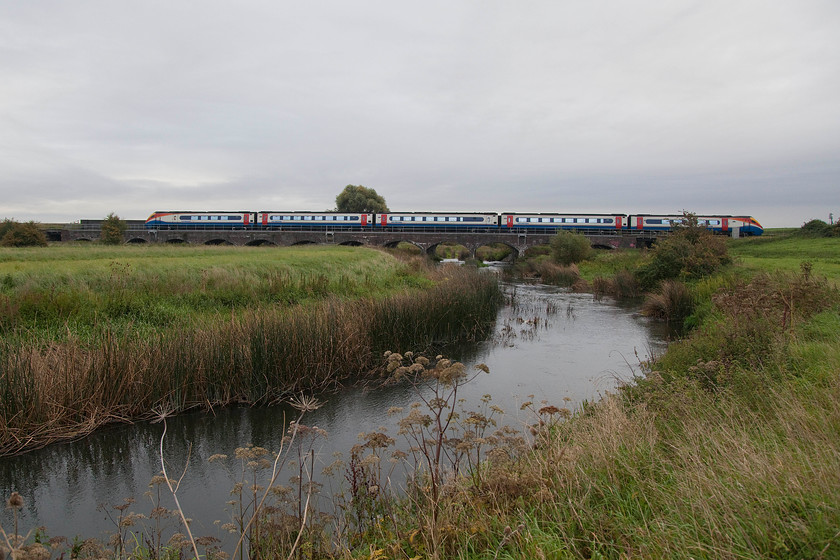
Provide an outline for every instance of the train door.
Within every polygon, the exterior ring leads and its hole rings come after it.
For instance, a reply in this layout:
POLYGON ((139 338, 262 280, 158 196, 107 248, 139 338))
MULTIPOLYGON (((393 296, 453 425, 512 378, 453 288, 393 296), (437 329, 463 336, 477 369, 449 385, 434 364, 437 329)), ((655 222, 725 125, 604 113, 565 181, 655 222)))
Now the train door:
POLYGON ((513 215, 507 215, 506 218, 506 224, 508 228, 513 227, 513 222, 514 218, 513 215))
POLYGON ((728 218, 722 218, 721 225, 722 223, 722 230, 723 232, 727 232, 729 228, 729 222, 728 218))
POLYGON ((268 224, 268 212, 263 212, 261 215, 261 223, 263 226, 267 226, 268 224))
POLYGON ((381 226, 387 226, 387 214, 381 214, 380 223, 381 226))
POLYGON ((361 214, 361 226, 363 226, 363 227, 367 225, 368 214, 363 214, 365 213, 361 214))
POLYGON ((623 225, 622 220, 622 216, 616 216, 615 219, 616 229, 622 229, 623 225))
POLYGON ((644 228, 644 218, 641 216, 637 216, 637 222, 636 229, 641 230, 644 228))
POLYGON ((246 226, 246 227, 250 225, 250 220, 252 215, 249 213, 245 213, 244 216, 244 226, 246 226))

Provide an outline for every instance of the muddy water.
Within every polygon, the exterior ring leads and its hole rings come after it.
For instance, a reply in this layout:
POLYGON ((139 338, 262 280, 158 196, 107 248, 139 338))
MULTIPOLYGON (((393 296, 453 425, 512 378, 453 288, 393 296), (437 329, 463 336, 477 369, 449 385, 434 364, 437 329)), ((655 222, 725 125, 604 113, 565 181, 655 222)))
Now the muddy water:
MULTIPOLYGON (((480 344, 454 351, 467 365, 485 363, 491 372, 479 376, 460 392, 468 408, 477 408, 481 395, 490 394, 494 403, 505 410, 508 422, 526 421, 518 406, 525 400, 544 401, 574 410, 585 400, 593 401, 639 370, 639 360, 664 350, 665 334, 661 327, 640 316, 637 309, 606 300, 596 302, 590 294, 572 294, 555 287, 516 284, 507 287, 515 293, 514 303, 500 311, 493 338, 480 344)), ((4 499, 15 489, 27 500, 19 521, 23 533, 37 526, 46 526, 48 535, 103 537, 114 532, 117 513, 112 507, 131 497, 136 500, 127 511, 149 514, 155 498, 147 496, 150 479, 161 470, 159 447, 163 424, 142 424, 107 429, 78 442, 56 445, 23 456, 0 459, 0 487, 4 499)), ((220 525, 231 519, 226 503, 238 474, 229 472, 222 463, 207 461, 213 454, 233 455, 236 448, 251 444, 278 450, 287 420, 297 414, 296 410, 281 406, 261 409, 237 408, 219 410, 214 414, 188 414, 169 419, 163 448, 171 478, 178 478, 187 466, 177 495, 187 515, 193 519, 193 534, 224 537, 220 525)), ((314 443, 316 470, 333 461, 334 451, 346 454, 357 441, 357 434, 385 427, 392 436, 396 436, 395 418, 387 416, 388 407, 408 405, 418 399, 410 386, 400 385, 376 389, 355 388, 321 398, 327 402, 318 410, 307 415, 302 423, 324 429, 329 435, 314 443)), ((0 512, 3 528, 10 531, 12 522, 9 510, 0 512)), ((171 497, 164 493, 163 506, 174 507, 171 497)))

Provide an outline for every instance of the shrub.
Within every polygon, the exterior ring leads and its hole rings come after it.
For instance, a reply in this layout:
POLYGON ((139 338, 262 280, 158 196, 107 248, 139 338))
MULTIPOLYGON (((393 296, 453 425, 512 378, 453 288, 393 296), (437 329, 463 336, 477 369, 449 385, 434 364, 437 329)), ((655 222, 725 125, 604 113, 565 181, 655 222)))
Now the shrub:
POLYGON ((684 213, 683 225, 676 227, 670 236, 658 241, 651 252, 649 260, 639 268, 638 275, 639 281, 645 289, 653 289, 660 281, 671 279, 689 280, 698 279, 713 273, 723 265, 731 261, 729 256, 725 239, 698 225, 696 215, 689 213, 684 213))
POLYGON ((565 231, 561 231, 552 238, 550 244, 553 258, 557 262, 566 266, 586 260, 592 253, 592 249, 588 238, 575 232, 565 231))
POLYGON ((114 245, 119 244, 123 242, 123 236, 127 226, 126 222, 114 213, 110 213, 103 221, 101 227, 100 239, 104 243, 114 245))
POLYGON ((13 247, 40 246, 47 246, 47 239, 45 234, 37 225, 34 221, 23 223, 18 223, 6 220, 2 227, 5 232, 0 240, 0 246, 13 247))
POLYGON ((2 239, 8 231, 9 231, 18 223, 8 218, 5 218, 1 224, 0 222, 0 239, 2 239))

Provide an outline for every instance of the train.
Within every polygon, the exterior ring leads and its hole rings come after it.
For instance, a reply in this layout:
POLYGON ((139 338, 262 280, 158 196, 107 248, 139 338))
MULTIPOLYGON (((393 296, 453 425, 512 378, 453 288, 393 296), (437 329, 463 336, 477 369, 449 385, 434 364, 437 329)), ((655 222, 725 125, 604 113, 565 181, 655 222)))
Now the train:
MULTIPOLYGON (((601 214, 494 212, 346 212, 326 211, 322 212, 304 211, 156 211, 144 222, 147 229, 237 229, 260 230, 358 230, 377 231, 396 230, 489 232, 493 231, 528 232, 555 232, 559 230, 574 230, 589 233, 627 233, 640 232, 667 233, 686 219, 682 214, 633 214, 617 213, 601 214)), ((761 224, 752 216, 712 215, 697 215, 698 223, 713 232, 726 235, 756 236, 764 233, 761 224)))

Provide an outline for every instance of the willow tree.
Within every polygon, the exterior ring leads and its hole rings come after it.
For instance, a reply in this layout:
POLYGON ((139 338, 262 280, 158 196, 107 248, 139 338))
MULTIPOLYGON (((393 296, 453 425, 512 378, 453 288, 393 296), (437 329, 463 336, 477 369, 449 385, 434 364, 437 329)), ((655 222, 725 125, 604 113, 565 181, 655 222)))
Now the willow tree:
POLYGON ((342 212, 373 212, 378 213, 390 211, 383 197, 377 194, 374 189, 365 187, 360 185, 347 185, 341 193, 336 198, 336 210, 342 212))

